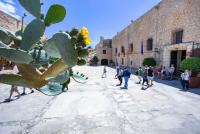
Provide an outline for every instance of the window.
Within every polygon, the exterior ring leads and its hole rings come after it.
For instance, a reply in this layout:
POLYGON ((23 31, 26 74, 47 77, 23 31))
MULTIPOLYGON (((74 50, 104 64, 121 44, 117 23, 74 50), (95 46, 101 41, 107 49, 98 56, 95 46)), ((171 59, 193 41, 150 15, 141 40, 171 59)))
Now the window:
POLYGON ((153 39, 151 38, 150 37, 147 41, 147 51, 152 51, 153 49, 153 39))
POLYGON ((117 55, 118 51, 117 47, 116 49, 115 47, 115 55, 117 55))
POLYGON ((122 57, 122 61, 121 62, 123 66, 124 64, 124 59, 122 57))
POLYGON ((125 55, 125 50, 124 46, 121 46, 121 53, 125 55))
POLYGON ((133 53, 133 44, 132 42, 129 46, 129 53, 133 53))
POLYGON ((106 50, 103 50, 103 54, 106 54, 106 50))
POLYGON ((173 42, 171 43, 175 44, 178 44, 183 42, 183 30, 178 30, 180 31, 175 31, 173 34, 173 42))

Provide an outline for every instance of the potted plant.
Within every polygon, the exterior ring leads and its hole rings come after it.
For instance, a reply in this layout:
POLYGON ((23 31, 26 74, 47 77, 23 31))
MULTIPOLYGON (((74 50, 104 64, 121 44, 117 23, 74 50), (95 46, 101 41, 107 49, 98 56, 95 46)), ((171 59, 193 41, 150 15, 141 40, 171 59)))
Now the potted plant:
POLYGON ((196 88, 200 87, 200 57, 190 57, 182 61, 180 65, 180 69, 183 71, 187 69, 188 70, 191 72, 190 83, 190 87, 192 88, 196 88))
POLYGON ((90 65, 92 66, 96 66, 98 64, 99 60, 97 56, 94 56, 90 61, 90 65))

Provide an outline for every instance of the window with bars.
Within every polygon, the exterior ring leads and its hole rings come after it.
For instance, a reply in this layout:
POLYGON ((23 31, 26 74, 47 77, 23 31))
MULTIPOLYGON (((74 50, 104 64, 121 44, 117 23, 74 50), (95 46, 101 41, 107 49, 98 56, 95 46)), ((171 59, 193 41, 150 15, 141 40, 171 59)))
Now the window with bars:
POLYGON ((152 51, 153 49, 153 38, 149 38, 147 41, 147 51, 152 51))
POLYGON ((183 42, 183 30, 181 30, 173 32, 173 36, 172 34, 173 38, 172 43, 174 44, 178 44, 183 42))
POLYGON ((117 55, 118 51, 117 47, 116 49, 115 47, 115 55, 117 55))
POLYGON ((132 42, 129 46, 129 53, 133 53, 133 44, 132 42))
POLYGON ((123 45, 121 48, 121 54, 125 55, 125 49, 123 45))
POLYGON ((103 54, 106 54, 106 50, 103 50, 103 54))

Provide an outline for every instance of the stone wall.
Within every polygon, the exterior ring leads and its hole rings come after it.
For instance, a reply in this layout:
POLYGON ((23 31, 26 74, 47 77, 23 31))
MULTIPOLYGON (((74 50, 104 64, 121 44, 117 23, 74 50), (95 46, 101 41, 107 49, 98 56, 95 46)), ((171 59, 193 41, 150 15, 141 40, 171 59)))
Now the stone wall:
MULTIPOLYGON (((158 64, 163 64, 169 67, 170 61, 170 51, 175 50, 185 50, 190 51, 192 47, 192 43, 184 43, 180 45, 178 44, 172 44, 172 33, 177 30, 182 29, 183 31, 183 42, 187 42, 192 41, 196 43, 200 42, 200 0, 164 0, 154 7, 148 12, 133 22, 123 30, 115 36, 114 36, 112 40, 113 51, 114 52, 117 47, 119 50, 122 45, 125 46, 126 52, 128 52, 129 44, 133 43, 134 48, 132 54, 126 54, 124 57, 126 61, 126 66, 131 66, 136 67, 141 66, 143 59, 147 57, 154 57, 158 64), (152 51, 147 51, 147 41, 150 37, 153 39, 153 47, 152 51), (144 55, 140 55, 142 41, 144 46, 144 55), (158 52, 154 52, 155 48, 159 50, 158 52), (172 48, 168 46, 174 45, 172 48), (132 60, 132 66, 130 63, 132 60)), ((120 61, 122 57, 120 57, 114 53, 112 55, 113 61, 120 61)))
MULTIPOLYGON (((22 25, 21 21, 7 14, 0 10, 0 26, 9 30, 15 32, 21 29, 21 23, 22 25)), ((8 69, 9 71, 9 69, 13 69, 14 65, 14 63, 4 60, 5 59, 0 58, 0 72, 3 68, 4 70, 8 69)))
POLYGON ((5 28, 9 30, 14 32, 20 30, 21 28, 21 21, 7 14, 0 10, 0 26, 5 28))

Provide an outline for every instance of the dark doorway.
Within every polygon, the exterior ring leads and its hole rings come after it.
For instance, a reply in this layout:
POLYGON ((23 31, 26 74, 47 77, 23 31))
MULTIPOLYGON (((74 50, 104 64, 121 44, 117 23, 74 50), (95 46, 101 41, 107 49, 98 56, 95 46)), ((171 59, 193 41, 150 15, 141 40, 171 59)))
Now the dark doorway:
POLYGON ((101 61, 101 65, 108 65, 108 59, 102 59, 101 61))
POLYGON ((171 58, 170 65, 173 64, 174 65, 176 70, 175 71, 176 74, 179 73, 179 68, 181 61, 185 59, 186 57, 186 50, 180 50, 178 51, 171 51, 171 58))

